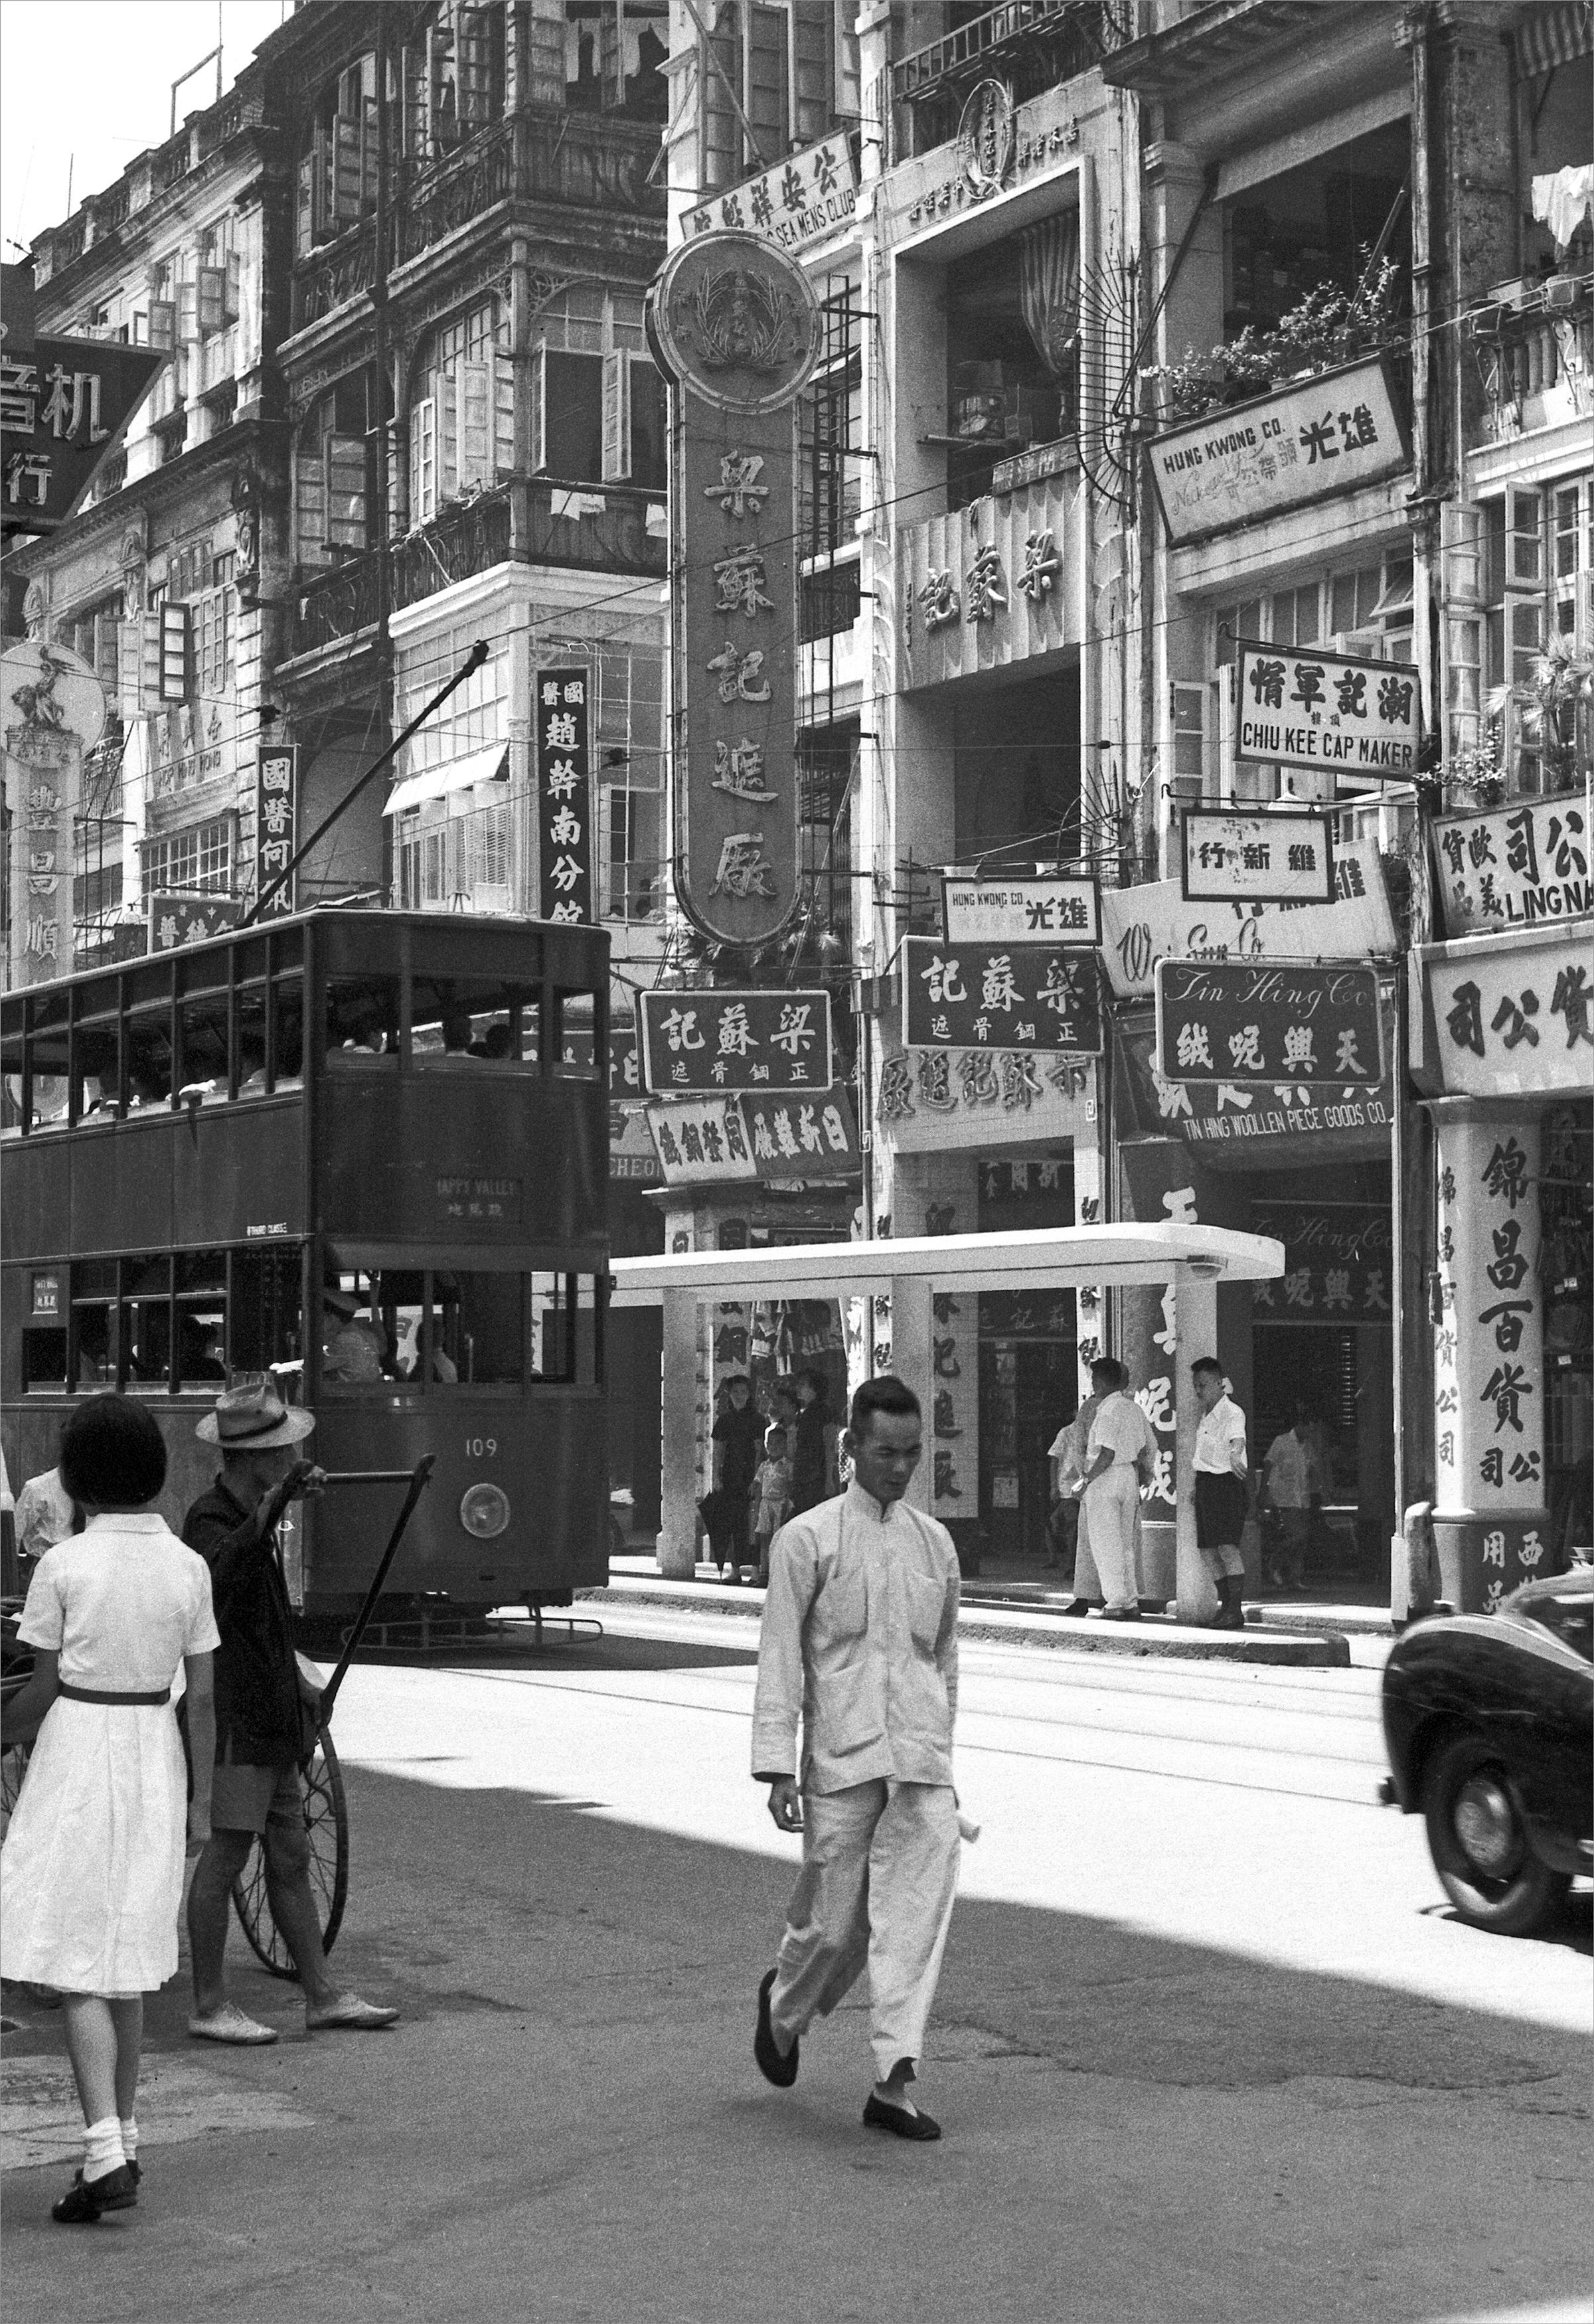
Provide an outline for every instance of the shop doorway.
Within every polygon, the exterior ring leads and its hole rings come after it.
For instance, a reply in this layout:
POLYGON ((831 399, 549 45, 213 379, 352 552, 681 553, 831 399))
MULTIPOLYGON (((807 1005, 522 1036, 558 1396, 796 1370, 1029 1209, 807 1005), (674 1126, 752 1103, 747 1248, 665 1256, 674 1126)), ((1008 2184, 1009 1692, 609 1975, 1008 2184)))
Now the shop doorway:
MULTIPOLYGON (((1274 1439, 1292 1427, 1298 1406, 1304 1408, 1306 1433, 1316 1454, 1314 1508, 1306 1559, 1306 1580, 1312 1593, 1379 1602, 1388 1591, 1387 1537, 1392 1522, 1393 1346, 1388 1325, 1257 1323, 1252 1334, 1253 1420, 1252 1466, 1259 1471, 1274 1439)), ((1264 1574, 1272 1561, 1264 1525, 1264 1574)))

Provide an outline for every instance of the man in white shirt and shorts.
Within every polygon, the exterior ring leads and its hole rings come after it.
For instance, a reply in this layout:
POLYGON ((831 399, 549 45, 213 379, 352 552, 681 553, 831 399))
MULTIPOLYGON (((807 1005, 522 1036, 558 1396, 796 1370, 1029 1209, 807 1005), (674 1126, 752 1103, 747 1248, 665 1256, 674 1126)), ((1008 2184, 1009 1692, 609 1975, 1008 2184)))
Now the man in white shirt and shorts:
POLYGON ((1192 1378, 1202 1413, 1196 1434, 1193 1466, 1197 1546, 1218 1588, 1221 1607, 1213 1627, 1239 1629, 1245 1627, 1241 1597, 1244 1567, 1239 1545, 1248 1510, 1248 1468, 1245 1415, 1229 1395, 1223 1369, 1215 1358, 1207 1355, 1192 1364, 1192 1378))
POLYGON ((1101 1400, 1087 1437, 1085 1471, 1074 1489, 1081 1495, 1096 1571, 1106 1600, 1105 1618, 1121 1620, 1139 1618, 1136 1563, 1136 1530, 1140 1485, 1150 1480, 1156 1443, 1147 1418, 1127 1392, 1128 1373, 1117 1360, 1102 1357, 1092 1368, 1092 1388, 1101 1400))

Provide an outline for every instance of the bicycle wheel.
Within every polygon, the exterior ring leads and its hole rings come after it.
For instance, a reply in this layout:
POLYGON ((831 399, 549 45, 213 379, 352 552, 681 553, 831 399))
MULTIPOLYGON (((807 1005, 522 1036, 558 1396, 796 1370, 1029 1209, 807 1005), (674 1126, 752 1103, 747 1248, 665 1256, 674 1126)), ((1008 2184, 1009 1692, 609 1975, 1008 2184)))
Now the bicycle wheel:
MULTIPOLYGON (((309 1760, 301 1766, 311 1890, 317 1904, 324 1951, 331 1951, 342 1920, 347 1893, 349 1845, 346 1797, 338 1761, 328 1732, 323 1728, 309 1760)), ((298 1976, 291 1956, 271 1912, 263 1847, 258 1838, 233 1888, 233 1901, 244 1933, 255 1955, 272 1974, 290 1980, 298 1976)))

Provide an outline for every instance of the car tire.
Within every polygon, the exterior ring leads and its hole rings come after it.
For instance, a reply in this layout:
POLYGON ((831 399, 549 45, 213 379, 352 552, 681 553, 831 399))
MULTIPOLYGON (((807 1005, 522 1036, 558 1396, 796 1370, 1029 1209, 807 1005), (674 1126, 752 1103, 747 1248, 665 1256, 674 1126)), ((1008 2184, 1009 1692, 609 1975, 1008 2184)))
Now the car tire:
POLYGON ((1528 1935, 1541 1929, 1559 1908, 1571 1885, 1568 1877, 1545 1865, 1533 1851, 1510 1777, 1499 1755, 1479 1735, 1463 1733, 1442 1748, 1426 1772, 1423 1804, 1431 1854, 1441 1882, 1460 1917, 1473 1927, 1504 1935, 1528 1935))

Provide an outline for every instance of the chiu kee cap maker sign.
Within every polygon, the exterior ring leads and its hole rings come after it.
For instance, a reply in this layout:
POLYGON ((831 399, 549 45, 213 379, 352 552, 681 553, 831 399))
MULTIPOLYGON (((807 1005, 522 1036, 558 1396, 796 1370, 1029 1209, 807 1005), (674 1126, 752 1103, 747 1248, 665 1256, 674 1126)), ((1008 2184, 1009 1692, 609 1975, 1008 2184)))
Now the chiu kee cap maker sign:
POLYGON ((647 322, 652 352, 672 385, 672 649, 677 891, 686 914, 706 936, 746 948, 780 931, 797 904, 798 852, 795 750, 796 515, 797 401, 818 359, 823 321, 802 268, 762 236, 728 230, 701 235, 672 254, 648 294, 647 322))

